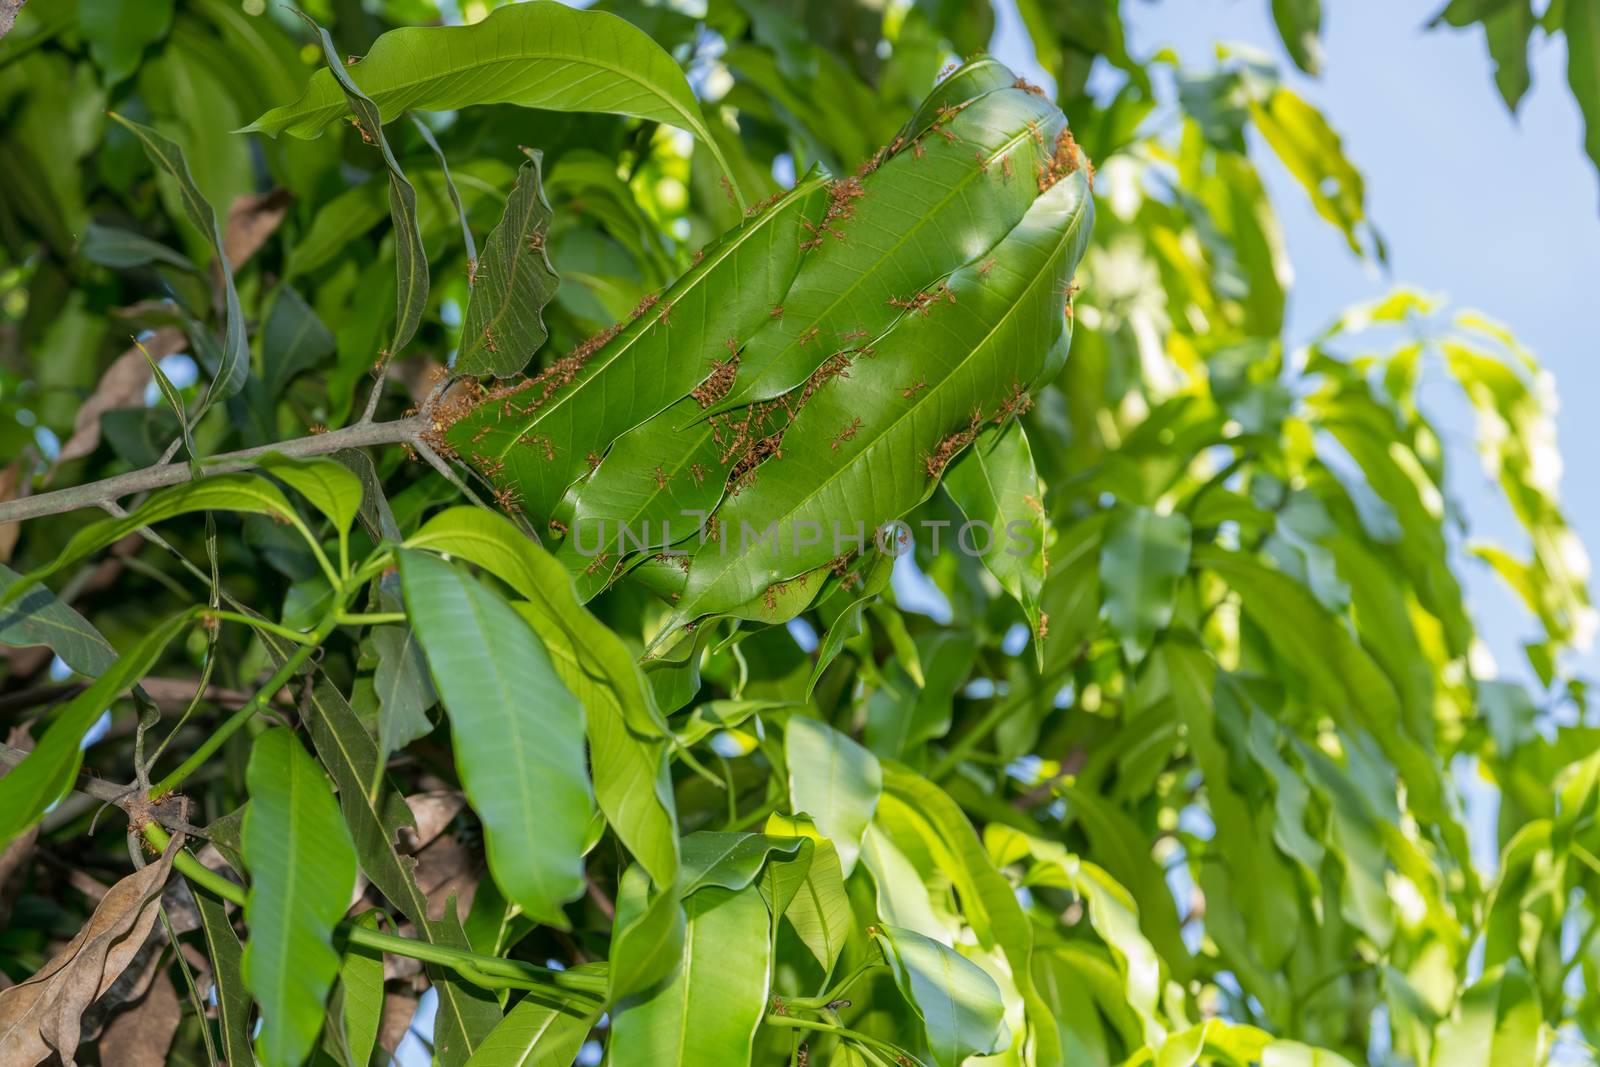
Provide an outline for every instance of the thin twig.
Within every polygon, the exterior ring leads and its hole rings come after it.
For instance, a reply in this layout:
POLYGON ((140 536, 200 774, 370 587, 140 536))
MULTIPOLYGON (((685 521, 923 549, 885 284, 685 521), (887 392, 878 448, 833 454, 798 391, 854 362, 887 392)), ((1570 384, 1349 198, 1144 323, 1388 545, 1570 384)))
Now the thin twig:
MULTIPOLYGON (((205 462, 208 475, 250 469, 265 454, 276 453, 291 457, 308 457, 332 453, 342 449, 401 443, 420 445, 420 437, 429 425, 427 413, 380 423, 361 423, 337 430, 218 455, 205 462)), ((92 506, 104 506, 128 495, 185 482, 192 477, 187 464, 166 463, 83 485, 56 490, 0 504, 0 523, 26 520, 92 506)))

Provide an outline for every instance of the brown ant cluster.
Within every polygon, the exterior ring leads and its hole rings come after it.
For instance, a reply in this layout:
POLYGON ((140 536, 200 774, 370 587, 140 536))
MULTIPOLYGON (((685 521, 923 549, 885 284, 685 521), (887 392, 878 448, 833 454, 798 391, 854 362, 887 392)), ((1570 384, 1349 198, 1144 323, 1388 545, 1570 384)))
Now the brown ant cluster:
POLYGON ((944 436, 932 452, 924 455, 923 461, 926 474, 932 480, 940 477, 952 458, 971 443, 977 436, 984 421, 981 411, 974 409, 966 427, 944 436))
POLYGON ((834 223, 850 219, 853 215, 855 201, 866 194, 859 175, 831 181, 828 188, 828 206, 820 223, 814 224, 808 219, 802 216, 799 223, 812 236, 799 244, 802 249, 820 248, 824 234, 831 235, 842 242, 846 236, 834 223))
POLYGON ((910 312, 914 312, 926 317, 931 313, 931 309, 938 304, 941 299, 951 304, 956 302, 955 294, 943 281, 928 290, 914 294, 908 298, 889 297, 888 305, 910 312))
POLYGON ((753 483, 756 469, 768 459, 781 458, 783 435, 812 396, 827 383, 838 377, 847 377, 854 355, 848 352, 837 352, 825 359, 800 388, 768 401, 755 404, 743 409, 738 419, 732 414, 711 419, 714 441, 724 447, 718 462, 732 465, 728 480, 729 490, 735 495, 753 483))
MULTIPOLYGON (((1063 128, 1057 136, 1051 157, 1036 166, 1036 180, 1039 192, 1044 193, 1059 181, 1079 169, 1080 161, 1080 152, 1069 129, 1063 128)), ((1091 170, 1085 173, 1093 175, 1091 170)))
POLYGON ((856 416, 846 427, 839 431, 830 442, 830 450, 837 451, 842 443, 855 437, 861 426, 862 420, 860 416, 856 416))
POLYGON ((1045 97, 1046 93, 1041 87, 1029 82, 1024 78, 1019 76, 1013 83, 1014 87, 1040 97, 1045 97))
POLYGON ((691 391, 691 395, 703 410, 725 398, 731 390, 735 381, 740 363, 740 358, 735 348, 733 355, 727 361, 713 359, 711 374, 691 391))

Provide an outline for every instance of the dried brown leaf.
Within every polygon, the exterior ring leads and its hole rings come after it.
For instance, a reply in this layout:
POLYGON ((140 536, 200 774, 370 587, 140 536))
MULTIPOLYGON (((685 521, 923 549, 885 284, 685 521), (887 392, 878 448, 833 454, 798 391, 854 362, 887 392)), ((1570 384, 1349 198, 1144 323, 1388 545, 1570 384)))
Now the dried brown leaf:
POLYGON ((398 1045, 408 1032, 418 1004, 417 998, 399 993, 385 993, 383 1011, 378 1034, 378 1043, 385 1052, 392 1055, 398 1045))
POLYGON ((142 999, 113 1016, 98 1042, 101 1064, 105 1067, 163 1067, 182 1016, 182 1008, 174 985, 167 973, 163 971, 157 975, 142 999))
POLYGON ((115 883, 96 907, 89 920, 68 945, 31 978, 0 993, 0 1063, 34 1064, 56 1052, 67 1067, 72 1067, 85 1011, 110 989, 143 948, 158 916, 159 898, 181 839, 177 836, 160 859, 115 883))
POLYGON ((228 210, 224 238, 224 252, 235 271, 239 270, 262 246, 283 221, 292 198, 287 190, 279 188, 260 195, 242 195, 235 198, 228 210))

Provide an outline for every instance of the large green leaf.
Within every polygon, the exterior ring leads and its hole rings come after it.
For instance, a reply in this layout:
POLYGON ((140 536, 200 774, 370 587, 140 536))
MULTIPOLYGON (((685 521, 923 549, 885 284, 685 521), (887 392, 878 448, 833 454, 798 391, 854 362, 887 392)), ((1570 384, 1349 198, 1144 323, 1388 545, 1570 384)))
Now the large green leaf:
MULTIPOLYGON (((381 953, 363 946, 347 945, 339 975, 338 1000, 339 1036, 352 1064, 360 1065, 369 1063, 374 1050, 383 1012, 383 958, 381 953)), ((380 912, 367 911, 352 921, 363 928, 376 929, 380 912)))
POLYGON ((216 998, 218 1028, 222 1054, 228 1063, 251 1064, 250 1029, 251 997, 244 983, 242 967, 242 946, 230 920, 226 904, 208 893, 194 893, 194 898, 206 944, 216 998))
POLYGON ((323 1024, 324 1005, 338 973, 340 959, 332 944, 332 931, 349 904, 357 872, 355 849, 323 772, 289 729, 273 728, 255 738, 245 776, 251 800, 244 819, 243 854, 252 880, 244 911, 249 934, 243 957, 244 980, 260 1007, 263 1021, 256 1052, 268 1067, 295 1067, 307 1057, 323 1024))
POLYGON ((752 1041, 768 1001, 770 954, 768 907, 755 887, 733 890, 711 885, 692 894, 684 901, 687 923, 681 962, 673 978, 642 995, 624 1000, 613 1007, 610 1059, 617 1064, 650 1064, 662 1067, 748 1067, 752 1061, 752 1041))
POLYGON ((1322 17, 1321 0, 1272 0, 1272 12, 1281 40, 1297 66, 1306 73, 1317 76, 1321 71, 1322 51, 1319 37, 1322 17))
POLYGON ((1162 515, 1146 507, 1123 507, 1116 510, 1106 528, 1100 559, 1100 576, 1110 628, 1120 637, 1125 655, 1134 663, 1143 657, 1156 633, 1171 622, 1178 582, 1188 570, 1191 532, 1188 518, 1178 513, 1162 515))
POLYGON ((570 1004, 550 1004, 535 994, 522 999, 505 1017, 468 1062, 477 1067, 570 1067, 600 1014, 600 1008, 570 1004))
MULTIPOLYGON (((115 651, 102 635, 77 612, 45 588, 36 586, 18 600, 0 608, 0 644, 15 647, 46 645, 76 672, 90 676, 100 675, 115 660, 115 651)), ((23 577, 0 563, 0 597, 23 577)))
MULTIPOLYGON (((357 849, 361 869, 385 897, 403 913, 426 942, 458 949, 470 948, 458 922, 447 914, 444 921, 429 921, 427 900, 414 876, 415 859, 398 848, 398 837, 402 829, 416 830, 408 804, 381 777, 382 761, 375 742, 342 694, 327 679, 320 679, 310 692, 303 719, 316 752, 337 785, 340 807, 357 849)), ((433 1043, 442 1064, 457 1067, 467 1059, 502 1016, 493 995, 456 977, 452 971, 433 965, 428 968, 439 1002, 433 1043)), ((281 659, 285 651, 280 646, 274 653, 281 659)))
POLYGON ((645 992, 675 973, 682 959, 685 933, 685 916, 675 884, 651 891, 650 878, 641 865, 635 864, 625 869, 619 881, 609 960, 609 1002, 616 1003, 645 992))
MULTIPOLYGON (((833 844, 819 837, 797 883, 789 886, 786 894, 779 894, 775 887, 778 879, 773 878, 774 890, 763 884, 763 892, 776 917, 780 915, 788 921, 803 944, 809 949, 826 972, 831 972, 848 939, 855 922, 846 890, 838 853, 833 844), (779 895, 787 895, 787 904, 783 905, 779 895)), ((793 833, 811 836, 817 832, 802 821, 775 814, 768 819, 766 831, 769 835, 793 833)), ((790 865, 773 862, 768 865, 769 874, 790 865)))
POLYGON ((541 184, 541 154, 534 151, 520 169, 500 221, 486 240, 466 314, 454 369, 459 373, 507 377, 521 370, 545 341, 547 334, 541 311, 554 295, 559 280, 544 249, 552 214, 541 184))
MULTIPOLYGON (((480 104, 507 103, 550 110, 627 115, 676 126, 697 135, 730 174, 684 75, 672 58, 644 33, 608 12, 574 10, 553 1, 504 6, 474 25, 447 27, 406 27, 382 34, 363 59, 348 68, 349 77, 377 106, 384 121, 391 121, 409 109, 444 111, 480 104)), ((264 113, 248 129, 313 138, 344 114, 344 102, 332 75, 319 70, 298 100, 264 113)))
POLYGON ((721 537, 697 550, 676 615, 684 620, 725 610, 773 592, 778 584, 825 565, 845 551, 842 539, 862 536, 905 513, 929 495, 949 460, 970 443, 987 419, 1002 423, 1027 405, 1027 391, 1064 359, 1067 335, 1063 314, 1067 286, 1087 241, 1092 208, 1086 180, 1080 170, 1055 183, 1035 201, 1021 222, 982 258, 962 266, 944 280, 920 311, 908 312, 893 330, 874 341, 875 353, 849 363, 848 372, 816 386, 782 435, 780 451, 751 470, 742 488, 718 510, 721 537))
POLYGON ((584 760, 584 708, 561 683, 535 633, 502 597, 455 565, 418 551, 403 551, 399 559, 406 604, 450 721, 457 768, 469 800, 484 822, 489 866, 503 894, 539 922, 566 928, 562 905, 583 893, 583 845, 594 802, 584 760))
POLYGON ((741 890, 754 882, 769 857, 774 854, 793 854, 801 848, 803 839, 792 837, 776 837, 764 834, 718 831, 701 831, 684 836, 682 842, 682 872, 679 892, 687 896, 711 886, 732 890, 741 890))
MULTIPOLYGON (((615 540, 620 524, 636 530, 666 520, 679 522, 685 535, 693 529, 676 511, 660 515, 636 510, 656 483, 649 469, 667 460, 666 478, 691 479, 689 469, 673 460, 675 453, 649 452, 649 465, 624 481, 611 474, 632 452, 620 441, 615 461, 609 453, 615 440, 705 385, 721 366, 735 366, 738 343, 764 321, 792 281, 801 256, 802 220, 816 221, 822 214, 824 180, 813 177, 706 249, 703 258, 652 303, 597 347, 589 341, 548 371, 501 395, 492 394, 475 412, 452 427, 448 440, 479 467, 496 469, 496 482, 513 488, 521 507, 540 523, 551 518, 569 485, 592 467, 591 455, 604 460, 582 493, 571 527, 588 532, 585 542, 615 540)), ((697 413, 702 405, 689 399, 688 407, 697 413)))
POLYGON ((792 810, 810 815, 819 832, 834 845, 846 876, 853 870, 860 848, 860 841, 873 814, 882 788, 882 775, 877 757, 847 736, 818 720, 797 715, 789 717, 785 731, 785 750, 792 810))
POLYGON ((1568 81, 1584 117, 1585 127, 1585 150, 1596 166, 1600 168, 1600 0, 1564 0, 1564 17, 1562 25, 1568 50, 1568 81))
POLYGON ((880 943, 901 990, 923 1021, 930 1051, 939 1067, 958 1067, 969 1055, 994 1053, 1006 1047, 1008 1041, 1004 1002, 995 981, 981 968, 947 946, 910 929, 887 925, 881 927, 880 943))
POLYGON ((528 600, 517 609, 538 634, 564 685, 579 697, 585 707, 597 802, 620 838, 648 870, 658 886, 672 885, 677 873, 677 838, 673 795, 666 774, 666 727, 650 690, 624 642, 576 601, 568 578, 558 563, 502 516, 463 506, 433 516, 406 544, 429 548, 481 566, 528 600))
POLYGON ((0 848, 33 826, 72 784, 82 763, 81 741, 89 729, 108 710, 114 700, 149 671, 174 637, 199 613, 191 608, 157 625, 135 647, 112 663, 92 684, 51 715, 44 733, 32 752, 0 779, 0 848))
POLYGON ((256 461, 261 469, 286 483, 307 499, 334 527, 341 536, 348 531, 361 506, 363 495, 362 485, 358 476, 342 464, 326 458, 294 459, 270 452, 256 461))

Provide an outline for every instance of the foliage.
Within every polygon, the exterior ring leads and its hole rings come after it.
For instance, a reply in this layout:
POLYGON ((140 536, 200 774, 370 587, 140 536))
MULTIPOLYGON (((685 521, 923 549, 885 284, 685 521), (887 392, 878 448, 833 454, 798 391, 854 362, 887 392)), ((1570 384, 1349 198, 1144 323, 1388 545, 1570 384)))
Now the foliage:
MULTIPOLYGON (((155 1062, 366 1063, 392 1052, 424 990, 436 1000, 431 1050, 441 1064, 570 1063, 591 1040, 616 1064, 959 1064, 974 1056, 1032 1065, 1541 1064, 1599 1042, 1600 754, 1571 656, 1592 634, 1586 555, 1561 513, 1548 377, 1505 327, 1402 288, 1291 350, 1282 335, 1292 272, 1247 139, 1276 156, 1358 257, 1386 255, 1338 133, 1262 59, 1228 52, 1203 72, 1130 55, 1110 0, 1017 4, 1058 101, 978 50, 994 29, 987 5, 712 0, 700 14, 636 3, 464 5, 451 26, 430 3, 265 5, 169 0, 147 4, 27 5, 0 45, 0 242, 1 634, 9 773, 0 778, 1 1061, 146 1050, 155 1062), (1522 543, 1470 543, 1422 385, 1458 386, 1522 543), (1484 561, 1528 607, 1527 686, 1495 675, 1460 588, 1466 560, 1484 561), (127 814, 136 869, 95 825, 97 801, 127 814)), ((1504 36, 1521 6, 1451 3, 1446 22, 1485 21, 1508 103, 1521 93, 1504 36)), ((1318 69, 1319 3, 1271 4, 1293 62, 1318 69)), ((1556 4, 1576 69, 1592 0, 1556 4)))

